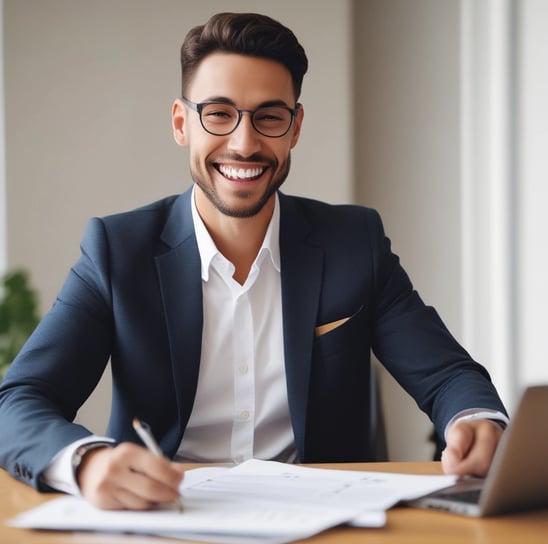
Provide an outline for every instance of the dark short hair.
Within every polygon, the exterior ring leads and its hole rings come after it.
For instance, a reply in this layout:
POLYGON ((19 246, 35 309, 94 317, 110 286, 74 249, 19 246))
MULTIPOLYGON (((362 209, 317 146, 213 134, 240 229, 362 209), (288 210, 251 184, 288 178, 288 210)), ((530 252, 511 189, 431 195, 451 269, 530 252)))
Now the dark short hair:
POLYGON ((184 95, 201 61, 210 54, 216 52, 224 52, 269 59, 279 62, 288 69, 292 77, 293 87, 296 100, 300 96, 303 78, 308 68, 308 61, 304 50, 291 30, 272 18, 263 15, 252 13, 220 13, 212 16, 204 25, 196 26, 188 32, 181 49, 182 89, 184 95))

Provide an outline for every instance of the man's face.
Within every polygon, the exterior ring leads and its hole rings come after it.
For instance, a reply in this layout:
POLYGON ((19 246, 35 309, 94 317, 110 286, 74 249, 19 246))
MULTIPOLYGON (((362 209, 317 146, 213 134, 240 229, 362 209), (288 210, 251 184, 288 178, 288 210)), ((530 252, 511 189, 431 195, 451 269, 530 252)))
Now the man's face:
MULTIPOLYGON (((253 128, 249 114, 244 113, 236 130, 225 136, 215 136, 205 131, 200 122, 199 115, 180 101, 176 101, 173 110, 173 122, 175 139, 181 145, 189 145, 191 174, 195 182, 213 206, 224 215, 235 217, 250 217, 259 213, 267 203, 273 204, 273 195, 286 179, 290 165, 290 150, 297 144, 303 113, 300 109, 288 133, 280 138, 271 138, 261 135, 253 128)), ((282 103, 293 109, 296 105, 290 72, 281 64, 271 60, 226 53, 213 53, 203 60, 197 70, 185 98, 196 103, 215 101, 229 102, 241 110, 253 110, 262 105, 273 103, 282 103)))

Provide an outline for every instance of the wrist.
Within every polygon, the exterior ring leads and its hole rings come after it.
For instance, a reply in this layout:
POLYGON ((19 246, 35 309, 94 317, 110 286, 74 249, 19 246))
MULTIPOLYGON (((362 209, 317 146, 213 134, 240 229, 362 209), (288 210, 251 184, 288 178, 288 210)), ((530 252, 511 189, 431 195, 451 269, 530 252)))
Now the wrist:
POLYGON ((80 486, 80 476, 82 471, 86 466, 92 457, 102 449, 112 447, 112 444, 108 442, 92 442, 79 446, 72 455, 72 462, 73 476, 79 488, 80 486))

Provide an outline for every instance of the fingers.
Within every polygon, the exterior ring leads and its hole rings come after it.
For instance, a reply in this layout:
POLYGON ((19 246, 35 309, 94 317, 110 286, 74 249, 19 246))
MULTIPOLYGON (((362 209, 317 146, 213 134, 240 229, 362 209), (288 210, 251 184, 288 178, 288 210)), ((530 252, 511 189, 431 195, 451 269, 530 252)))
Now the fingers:
POLYGON ((464 476, 465 475, 480 477, 486 476, 498 444, 502 435, 502 430, 497 424, 487 420, 458 422, 449 429, 447 437, 447 446, 442 455, 442 466, 445 473, 464 476))
POLYGON ((181 466, 154 455, 144 448, 130 443, 124 443, 114 448, 104 448, 92 450, 85 455, 77 476, 82 495, 96 507, 104 509, 124 509, 141 510, 150 509, 159 503, 175 501, 179 496, 178 487, 184 473, 181 466))

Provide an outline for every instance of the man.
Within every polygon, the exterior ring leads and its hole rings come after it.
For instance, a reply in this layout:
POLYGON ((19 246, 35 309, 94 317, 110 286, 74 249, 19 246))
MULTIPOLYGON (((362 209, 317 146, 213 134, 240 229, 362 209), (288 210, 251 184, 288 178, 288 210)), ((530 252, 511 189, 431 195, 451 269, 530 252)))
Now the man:
POLYGON ((188 34, 181 50, 183 93, 171 109, 175 142, 189 148, 193 188, 180 196, 171 197, 134 211, 91 221, 82 240, 82 256, 72 269, 54 305, 14 362, 0 389, 0 463, 16 477, 43 490, 52 488, 83 495, 100 508, 144 509, 176 498, 184 468, 176 461, 239 462, 251 457, 302 462, 370 460, 370 349, 430 416, 447 442, 442 464, 448 473, 485 475, 507 420, 503 406, 485 370, 456 343, 433 309, 423 304, 391 249, 375 211, 357 206, 334 206, 278 192, 289 172, 291 151, 298 141, 305 111, 298 101, 308 59, 292 32, 271 18, 253 14, 219 14, 188 34), (95 387, 110 357, 112 365, 114 402, 106 437, 97 437, 71 420, 95 387), (131 425, 136 415, 149 423, 169 460, 154 456, 141 445, 131 425))

